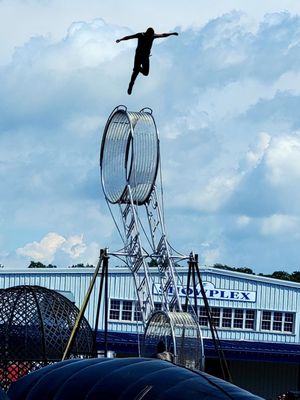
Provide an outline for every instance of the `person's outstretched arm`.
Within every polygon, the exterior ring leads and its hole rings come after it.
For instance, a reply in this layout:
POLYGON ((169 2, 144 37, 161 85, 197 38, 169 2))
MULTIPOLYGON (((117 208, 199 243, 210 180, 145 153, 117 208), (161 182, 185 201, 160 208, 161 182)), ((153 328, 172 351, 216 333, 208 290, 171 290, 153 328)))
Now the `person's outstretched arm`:
POLYGON ((134 39, 138 38, 138 34, 134 34, 134 35, 125 36, 122 38, 116 40, 116 43, 120 43, 118 42, 126 40, 134 39))
POLYGON ((168 37, 174 35, 174 36, 178 36, 178 33, 176 32, 173 32, 169 33, 163 33, 159 34, 155 33, 154 37, 155 39, 157 38, 161 38, 168 37))

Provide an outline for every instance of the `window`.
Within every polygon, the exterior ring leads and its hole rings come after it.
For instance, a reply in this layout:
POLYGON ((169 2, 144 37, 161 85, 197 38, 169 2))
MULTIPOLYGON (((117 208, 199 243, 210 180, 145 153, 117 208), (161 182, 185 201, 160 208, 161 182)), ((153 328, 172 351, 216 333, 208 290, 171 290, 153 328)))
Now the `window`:
POLYGON ((274 312, 273 321, 273 330, 276 331, 281 331, 282 329, 283 313, 281 312, 274 312))
POLYGON ((123 300, 122 311, 122 318, 120 318, 124 321, 131 321, 132 317, 132 301, 127 301, 123 300))
MULTIPOLYGON (((216 328, 217 327, 232 329, 249 329, 253 330, 255 326, 255 321, 256 315, 255 310, 236 309, 226 308, 219 308, 211 307, 211 316, 216 328)), ((205 307, 201 306, 199 310, 199 322, 200 326, 208 326, 208 318, 206 312, 205 307)))
POLYGON ((262 320, 261 329, 264 330, 271 330, 271 312, 263 311, 262 316, 262 320))
POLYGON ((208 319, 205 307, 200 306, 199 313, 199 322, 200 326, 208 326, 208 319))
POLYGON ((292 313, 287 313, 275 311, 274 312, 268 311, 263 311, 262 313, 261 326, 261 330, 267 331, 282 332, 292 333, 293 331, 294 319, 294 314, 292 313))
POLYGON ((117 300, 111 299, 110 303, 110 307, 109 318, 112 320, 119 320, 120 318, 120 305, 121 301, 119 300, 117 300))
POLYGON ((244 310, 240 309, 236 309, 235 308, 234 313, 233 327, 239 329, 243 329, 244 315, 244 310))
POLYGON ((109 319, 111 320, 126 321, 128 322, 141 321, 141 313, 137 302, 136 301, 128 300, 123 300, 111 299, 110 302, 109 319))
POLYGON ((293 332, 293 328, 294 316, 292 313, 285 313, 284 318, 284 332, 293 332))
POLYGON ((135 302, 134 313, 134 321, 142 321, 142 316, 139 304, 138 302, 135 302))
POLYGON ((233 310, 228 308, 224 308, 223 310, 222 319, 222 327, 228 327, 230 328, 232 324, 232 312, 233 310))
POLYGON ((255 311, 253 310, 246 310, 245 325, 245 329, 254 329, 255 327, 255 323, 254 325, 255 319, 255 311))
POLYGON ((220 325, 220 308, 211 308, 211 313, 212 321, 215 327, 219 327, 220 325))

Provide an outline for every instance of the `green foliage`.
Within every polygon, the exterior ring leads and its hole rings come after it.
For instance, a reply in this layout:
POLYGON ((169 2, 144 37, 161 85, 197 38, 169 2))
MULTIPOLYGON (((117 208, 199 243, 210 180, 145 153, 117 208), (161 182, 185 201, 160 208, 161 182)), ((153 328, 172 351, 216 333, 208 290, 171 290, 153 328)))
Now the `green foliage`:
POLYGON ((254 271, 251 269, 247 267, 230 267, 230 266, 217 263, 212 266, 215 268, 216 268, 233 271, 237 272, 241 272, 243 273, 255 275, 254 271))
POLYGON ((291 281, 298 282, 300 282, 300 271, 294 271, 291 275, 291 281))
POLYGON ((92 265, 90 264, 86 264, 80 263, 78 264, 69 266, 68 268, 96 268, 92 265))
POLYGON ((277 279, 290 281, 291 280, 291 276, 288 272, 282 271, 274 271, 272 274, 268 275, 263 275, 266 276, 277 279))
MULTIPOLYGON (((291 274, 285 271, 280 270, 282 271, 275 271, 271 274, 265 274, 259 273, 258 276, 269 277, 275 279, 290 281, 295 282, 299 282, 300 284, 300 271, 295 271, 291 274)), ((247 267, 230 267, 230 266, 217 263, 212 266, 216 268, 233 271, 249 274, 255 275, 255 272, 251 269, 247 267)))
MULTIPOLYGON (((262 276, 282 280, 296 282, 300 282, 300 271, 295 271, 291 274, 282 270, 280 271, 275 271, 271 274, 265 274, 259 273, 258 276, 262 276)), ((255 272, 251 268, 245 267, 232 267, 225 264, 216 263, 212 266, 215 268, 231 271, 239 272, 247 274, 255 275, 255 272)), ((57 266, 50 264, 46 265, 40 262, 31 261, 28 268, 57 268, 57 266)), ((74 265, 69 266, 68 268, 95 268, 95 265, 79 263, 74 265)), ((153 259, 149 263, 149 267, 157 267, 158 265, 157 260, 153 259)), ((0 264, 0 268, 4 268, 4 265, 0 264)), ((176 265, 176 267, 180 267, 180 265, 176 265)))
POLYGON ((58 268, 54 265, 50 264, 46 265, 40 262, 37 262, 31 261, 28 267, 29 268, 58 268))

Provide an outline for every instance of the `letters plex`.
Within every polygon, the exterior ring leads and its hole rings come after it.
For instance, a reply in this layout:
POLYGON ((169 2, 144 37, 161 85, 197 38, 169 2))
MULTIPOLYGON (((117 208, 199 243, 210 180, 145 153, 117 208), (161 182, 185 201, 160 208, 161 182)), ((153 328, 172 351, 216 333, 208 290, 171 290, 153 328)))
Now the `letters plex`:
MULTIPOLYGON (((237 301, 254 302, 256 301, 256 292, 250 291, 238 291, 219 289, 205 289, 206 297, 214 299, 220 299, 237 301)), ((180 296, 186 296, 186 289, 182 287, 178 286, 177 289, 180 296)), ((173 287, 170 287, 168 291, 168 295, 173 295, 173 287)), ((196 288, 196 296, 201 297, 200 289, 196 288)), ((189 296, 193 295, 193 289, 189 287, 189 296)))

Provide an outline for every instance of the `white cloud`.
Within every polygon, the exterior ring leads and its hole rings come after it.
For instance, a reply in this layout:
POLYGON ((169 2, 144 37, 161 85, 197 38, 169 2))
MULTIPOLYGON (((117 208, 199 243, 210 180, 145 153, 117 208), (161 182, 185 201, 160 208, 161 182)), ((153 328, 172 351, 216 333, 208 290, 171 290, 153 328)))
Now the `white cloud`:
POLYGON ((203 260, 203 264, 206 265, 211 266, 215 264, 216 263, 220 262, 221 257, 221 253, 220 248, 211 248, 213 249, 208 249, 203 251, 203 254, 201 254, 203 260))
POLYGON ((53 232, 50 232, 39 242, 34 241, 34 242, 26 244, 25 246, 16 250, 17 254, 34 260, 35 261, 45 262, 50 263, 53 261, 55 254, 62 245, 66 240, 65 238, 58 234, 53 232))
POLYGON ((240 215, 242 216, 238 216, 237 221, 237 226, 242 228, 248 226, 251 221, 251 218, 250 217, 245 215, 240 215))
POLYGON ((300 230, 299 226, 300 218, 292 216, 286 215, 275 214, 268 218, 264 218, 261 223, 261 231, 263 235, 270 236, 274 236, 289 235, 296 236, 299 240, 300 234, 300 230))
POLYGON ((293 186, 300 178, 300 133, 296 133, 293 135, 283 135, 273 140, 269 149, 266 155, 266 165, 268 169, 268 178, 271 184, 278 187, 287 188, 292 185, 293 186))
POLYGON ((246 155, 245 160, 248 168, 254 168, 259 165, 267 150, 269 146, 271 139, 271 135, 265 132, 261 132, 258 136, 257 141, 254 146, 250 149, 249 150, 246 155))
POLYGON ((60 42, 54 42, 50 38, 40 37, 32 37, 24 47, 17 48, 13 59, 15 63, 23 63, 28 66, 34 71, 42 69, 46 71, 67 72, 79 70, 86 68, 94 68, 104 63, 109 63, 119 54, 134 45, 131 41, 119 46, 115 44, 115 39, 129 33, 125 29, 107 24, 101 19, 96 19, 89 23, 81 21, 73 23, 68 30, 67 34, 60 42))
MULTIPOLYGON (((88 245, 84 242, 83 235, 75 235, 65 238, 59 234, 54 232, 50 232, 42 238, 40 242, 27 243, 24 247, 18 248, 16 251, 17 256, 24 257, 23 264, 27 260, 33 260, 48 264, 58 261, 62 259, 65 261, 69 258, 70 262, 75 261, 73 262, 79 263, 82 259, 87 259, 95 261, 95 249, 96 243, 92 243, 88 245), (66 259, 65 255, 69 256, 66 259)), ((7 253, 4 258, 8 256, 7 253)))
POLYGON ((83 241, 83 235, 74 235, 76 236, 72 236, 66 240, 62 243, 61 250, 68 254, 72 259, 76 259, 77 258, 85 252, 87 248, 86 244, 83 241))
POLYGON ((177 205, 194 208, 202 211, 211 213, 216 211, 225 203, 226 203, 238 184, 240 179, 239 175, 220 175, 210 180, 207 185, 197 190, 189 190, 189 193, 185 193, 179 194, 175 201, 177 205))
MULTIPOLYGON (((135 42, 114 43, 116 38, 132 31, 128 28, 113 24, 100 13, 90 18, 73 18, 60 35, 31 35, 17 49, 11 63, 0 69, 0 180, 1 184, 0 219, 3 232, 0 245, 3 263, 14 255, 18 263, 31 256, 62 266, 98 257, 99 247, 119 245, 112 222, 105 205, 99 179, 99 150, 101 135, 107 118, 113 108, 120 103, 127 105, 129 110, 136 111, 145 106, 151 106, 160 134, 166 212, 170 215, 176 245, 182 248, 208 243, 207 263, 235 261, 233 265, 253 263, 253 269, 262 259, 270 266, 278 261, 270 250, 268 256, 258 258, 260 243, 280 239, 282 232, 294 230, 294 218, 300 212, 299 165, 299 137, 300 121, 298 116, 300 87, 299 46, 300 19, 286 13, 262 19, 255 29, 249 28, 247 16, 237 11, 205 20, 191 29, 181 31, 180 35, 154 44, 149 78, 138 76, 132 96, 127 96, 126 91, 132 68, 135 42), (176 234, 177 215, 181 215, 180 234, 176 234), (37 241, 46 232, 59 232, 50 237, 37 241), (270 235, 272 223, 277 235, 270 235), (12 247, 19 249, 16 256, 12 247)), ((298 254, 286 251, 286 257, 292 263, 298 254)), ((295 236, 291 235, 288 249, 294 245, 295 236)), ((47 2, 52 11, 53 2, 47 2)))

